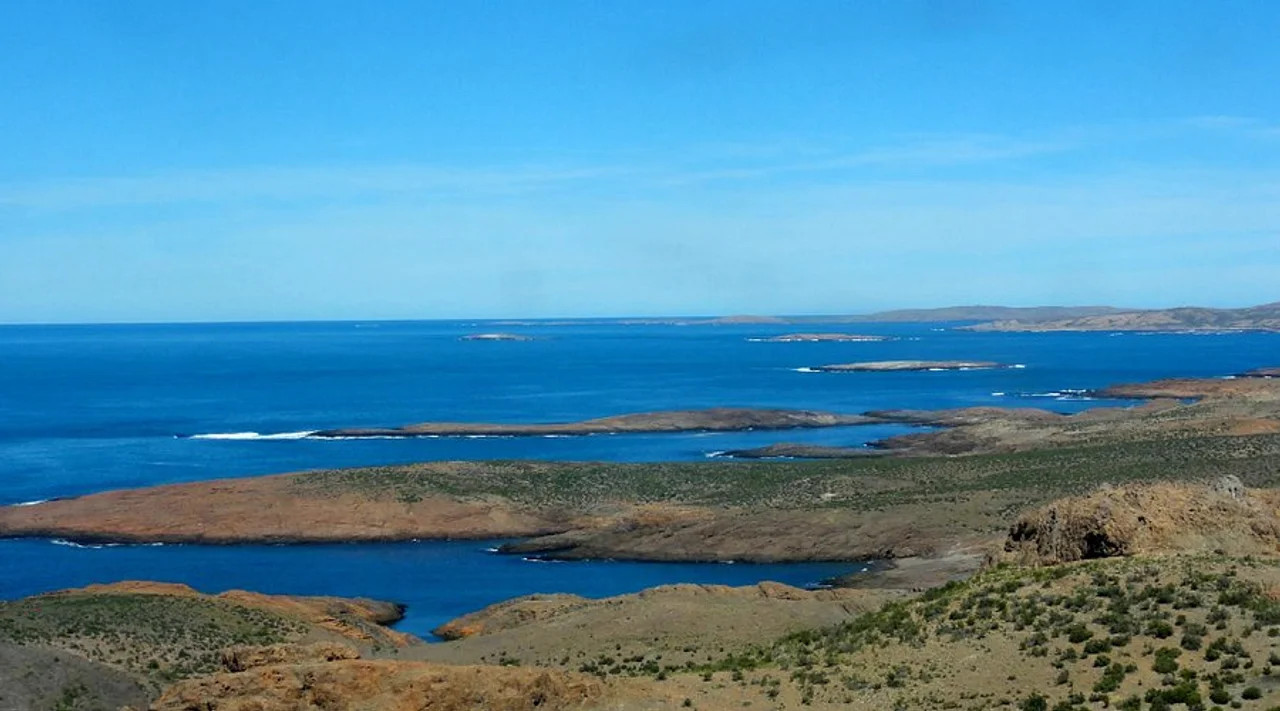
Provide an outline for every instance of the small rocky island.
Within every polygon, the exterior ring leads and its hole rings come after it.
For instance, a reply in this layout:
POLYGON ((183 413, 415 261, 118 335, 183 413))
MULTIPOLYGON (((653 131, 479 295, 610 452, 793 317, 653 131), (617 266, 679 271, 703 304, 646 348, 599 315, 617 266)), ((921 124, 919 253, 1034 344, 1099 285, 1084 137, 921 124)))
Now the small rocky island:
POLYGON ((506 333, 480 333, 463 336, 458 340, 469 341, 507 341, 524 342, 538 340, 534 337, 520 334, 506 333))
POLYGON ((792 333, 769 337, 747 339, 753 342, 783 343, 802 342, 875 342, 895 340, 888 336, 844 333, 792 333))
POLYGON ((939 361, 917 360, 890 360, 888 361, 870 361, 825 365, 807 368, 805 372, 908 372, 931 371, 951 371, 1008 368, 1013 366, 991 361, 973 361, 951 360, 939 361))

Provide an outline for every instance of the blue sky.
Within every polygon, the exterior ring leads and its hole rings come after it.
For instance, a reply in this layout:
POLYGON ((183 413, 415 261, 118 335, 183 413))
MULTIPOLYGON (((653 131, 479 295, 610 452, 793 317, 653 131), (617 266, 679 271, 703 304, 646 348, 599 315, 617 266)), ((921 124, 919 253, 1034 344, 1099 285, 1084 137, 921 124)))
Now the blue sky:
POLYGON ((806 2, 236 2, 10 0, 0 8, 0 322, 58 322, 857 312, 881 308, 957 304, 1242 305, 1280 300, 1280 2, 1005 2, 978 0, 806 2))

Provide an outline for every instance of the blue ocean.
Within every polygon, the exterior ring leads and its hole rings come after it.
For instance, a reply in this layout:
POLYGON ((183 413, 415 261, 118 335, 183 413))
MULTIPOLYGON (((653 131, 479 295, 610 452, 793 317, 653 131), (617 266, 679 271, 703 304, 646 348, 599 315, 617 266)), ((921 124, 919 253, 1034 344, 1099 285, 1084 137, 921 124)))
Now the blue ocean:
MULTIPOLYGON (((385 426, 427 421, 550 422, 654 410, 728 406, 806 408, 855 413, 870 409, 1032 405, 1064 412, 1127 403, 1091 401, 1078 392, 1120 382, 1176 376, 1219 376, 1280 362, 1280 334, 1247 333, 1219 335, 1086 333, 1022 334, 974 333, 950 329, 953 324, 859 324, 850 326, 541 324, 519 325, 434 321, 0 327, 0 504, 16 504, 127 487, 322 468, 435 460, 517 458, 632 461, 701 460, 720 451, 786 441, 855 445, 906 431, 902 426, 876 426, 802 431, 565 437, 307 440, 310 430, 353 426, 385 426), (830 363, 888 359, 974 359, 1020 366, 1007 369, 916 373, 806 373, 803 368, 830 363), (801 330, 825 330, 893 336, 892 341, 842 343, 766 343, 754 339, 801 330), (497 330, 536 337, 530 341, 464 341, 464 334, 497 330)), ((672 582, 747 584, 767 579, 801 586, 860 569, 857 563, 762 565, 535 561, 489 552, 497 541, 291 546, 74 546, 61 541, 0 540, 0 599, 124 578, 183 582, 210 592, 239 587, 266 592, 377 597, 409 605, 401 629, 424 635, 441 622, 499 600, 536 592, 566 592, 600 597, 672 582)))

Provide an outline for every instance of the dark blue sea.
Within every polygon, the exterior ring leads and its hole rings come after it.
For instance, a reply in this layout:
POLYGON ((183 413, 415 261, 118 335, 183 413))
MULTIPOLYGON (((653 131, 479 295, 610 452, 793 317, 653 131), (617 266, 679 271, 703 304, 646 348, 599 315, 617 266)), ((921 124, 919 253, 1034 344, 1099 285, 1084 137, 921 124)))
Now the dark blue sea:
MULTIPOLYGON (((905 431, 891 426, 776 432, 567 437, 316 440, 302 437, 308 431, 332 427, 394 425, 433 420, 511 422, 567 421, 628 412, 722 406, 810 408, 847 412, 889 408, 936 408, 987 405, 1043 407, 1065 412, 1123 403, 1090 401, 1075 392, 1119 382, 1174 376, 1219 376, 1280 362, 1280 334, 1185 335, 972 333, 948 329, 951 324, 864 324, 826 328, 762 325, 502 325, 471 322, 331 322, 321 323, 0 327, 0 504, 20 503, 126 487, 321 468, 447 459, 700 460, 722 450, 786 441, 855 445, 905 431), (995 370, 907 373, 804 373, 808 365, 883 359, 988 359, 1020 367, 995 370), (850 343, 762 343, 750 339, 812 329, 893 335, 893 341, 850 343), (459 341, 459 336, 482 331, 516 332, 538 337, 528 342, 459 341)), ((487 552, 494 542, 295 546, 74 546, 55 541, 0 541, 0 599, 121 578, 184 582, 211 593, 232 587, 283 593, 355 595, 397 600, 410 606, 402 629, 424 635, 438 623, 496 601, 534 592, 569 592, 601 597, 671 582, 745 584, 768 579, 804 586, 860 567, 856 564, 749 565, 531 561, 487 552)))

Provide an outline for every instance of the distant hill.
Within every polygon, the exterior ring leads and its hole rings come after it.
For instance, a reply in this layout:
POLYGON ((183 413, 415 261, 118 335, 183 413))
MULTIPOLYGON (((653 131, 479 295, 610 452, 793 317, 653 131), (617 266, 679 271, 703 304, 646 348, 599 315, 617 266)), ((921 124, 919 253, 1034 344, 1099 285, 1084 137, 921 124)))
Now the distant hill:
POLYGON ((993 321, 1015 321, 1027 323, 1125 313, 1132 310, 1106 306, 1057 306, 1015 307, 970 305, 935 308, 891 310, 866 314, 822 315, 751 315, 671 317, 642 317, 615 319, 571 319, 555 321, 497 321, 492 325, 513 326, 570 326, 607 323, 626 325, 756 325, 823 324, 888 322, 993 321))
POLYGON ((973 305, 935 308, 891 310, 853 317, 839 317, 871 322, 894 322, 979 321, 1016 320, 1022 322, 1035 322, 1092 317, 1127 312, 1126 309, 1107 306, 1056 306, 1016 307, 973 305))
POLYGON ((962 327, 965 330, 1011 332, 1086 331, 1191 332, 1264 331, 1280 332, 1280 302, 1235 309, 1220 309, 1197 307, 1181 307, 1168 309, 1119 311, 1094 315, 1067 317, 1045 320, 1037 320, 1022 318, 1003 319, 962 327))

